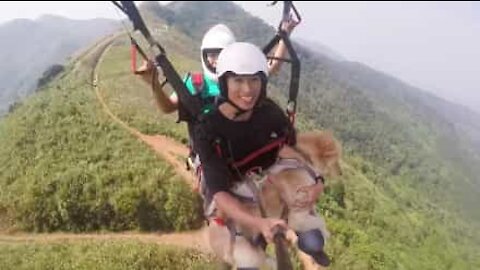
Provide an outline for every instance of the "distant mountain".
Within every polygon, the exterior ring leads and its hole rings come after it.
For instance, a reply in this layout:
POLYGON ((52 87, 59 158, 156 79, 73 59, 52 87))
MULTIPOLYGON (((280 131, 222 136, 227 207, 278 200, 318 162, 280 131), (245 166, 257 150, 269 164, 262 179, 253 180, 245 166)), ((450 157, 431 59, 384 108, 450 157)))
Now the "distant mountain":
POLYGON ((312 50, 312 52, 321 54, 330 58, 333 60, 338 61, 346 61, 346 60, 343 56, 327 46, 322 44, 319 42, 311 40, 300 38, 294 38, 300 45, 301 43, 304 48, 312 50))
POLYGON ((113 32, 118 28, 118 24, 113 20, 104 19, 82 20, 75 20, 49 15, 45 15, 36 20, 20 19, 7 22, 0 25, 0 75, 0 116, 6 112, 10 104, 21 99, 32 92, 35 88, 38 80, 46 69, 54 64, 63 64, 67 57, 76 51, 90 44, 100 37, 113 32))

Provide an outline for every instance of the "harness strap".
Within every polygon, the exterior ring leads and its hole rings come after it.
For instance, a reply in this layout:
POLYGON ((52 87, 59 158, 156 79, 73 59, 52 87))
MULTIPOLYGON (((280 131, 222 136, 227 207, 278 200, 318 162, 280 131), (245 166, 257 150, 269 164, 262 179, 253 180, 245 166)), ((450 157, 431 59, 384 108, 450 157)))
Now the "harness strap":
POLYGON ((221 147, 220 143, 220 139, 216 139, 214 145, 215 146, 216 154, 217 154, 219 158, 223 158, 222 150, 221 147))
POLYGON ((137 73, 137 61, 136 56, 137 52, 136 47, 133 43, 133 39, 131 39, 131 51, 130 49, 131 55, 131 69, 132 73, 137 73))
POLYGON ((131 69, 132 73, 137 74, 139 74, 139 71, 137 69, 137 53, 141 53, 140 54, 144 60, 148 60, 148 58, 145 53, 141 48, 136 41, 131 35, 132 34, 128 33, 130 39, 131 49, 130 47, 131 65, 131 69))
POLYGON ((192 83, 196 91, 195 95, 196 94, 200 93, 203 89, 204 87, 204 83, 203 74, 198 72, 194 72, 196 73, 192 73, 192 83))
POLYGON ((259 156, 272 150, 276 148, 277 147, 281 147, 284 143, 285 145, 286 137, 282 137, 272 142, 253 152, 244 158, 242 160, 233 162, 232 165, 237 168, 243 166, 247 164, 259 156))
POLYGON ((216 223, 217 225, 222 226, 226 226, 226 223, 224 219, 219 217, 216 217, 212 218, 212 221, 216 223))
POLYGON ((277 161, 273 167, 269 169, 269 173, 273 173, 275 174, 285 170, 298 169, 303 169, 307 171, 307 172, 317 184, 319 179, 323 184, 325 180, 323 176, 315 171, 312 167, 305 163, 301 162, 296 159, 288 158, 282 158, 277 161))

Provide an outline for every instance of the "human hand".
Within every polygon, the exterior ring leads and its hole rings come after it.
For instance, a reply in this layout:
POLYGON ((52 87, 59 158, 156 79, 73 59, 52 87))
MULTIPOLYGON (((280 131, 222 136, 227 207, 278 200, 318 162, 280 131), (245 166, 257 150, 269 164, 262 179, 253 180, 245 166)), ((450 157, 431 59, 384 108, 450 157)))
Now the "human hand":
POLYGON ((268 243, 272 243, 274 239, 275 234, 277 233, 279 229, 281 230, 285 230, 289 229, 285 221, 281 219, 271 218, 259 218, 256 225, 256 228, 261 232, 265 239, 268 243))
POLYGON ((295 27, 299 24, 299 22, 294 20, 294 19, 290 17, 287 21, 283 21, 281 24, 281 30, 285 31, 289 36, 293 31, 295 27))
POLYGON ((152 78, 157 75, 157 69, 156 69, 154 64, 152 61, 148 61, 144 60, 142 64, 134 73, 140 75, 142 79, 148 83, 150 83, 152 82, 152 78))

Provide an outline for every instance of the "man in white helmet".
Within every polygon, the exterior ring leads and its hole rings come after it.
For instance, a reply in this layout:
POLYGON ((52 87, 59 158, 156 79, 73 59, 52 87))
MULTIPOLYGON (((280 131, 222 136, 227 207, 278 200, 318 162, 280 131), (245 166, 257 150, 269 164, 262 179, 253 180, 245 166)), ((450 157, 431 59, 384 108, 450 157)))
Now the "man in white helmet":
MULTIPOLYGON (((194 125, 193 145, 200 158, 202 166, 202 193, 205 203, 205 215, 210 219, 211 233, 220 234, 222 229, 218 224, 228 222, 233 227, 234 249, 230 263, 234 263, 238 269, 259 269, 265 262, 264 246, 254 244, 255 235, 262 235, 267 242, 272 242, 275 230, 279 228, 287 228, 285 221, 277 218, 264 218, 254 214, 246 209, 258 202, 254 192, 247 182, 252 172, 266 171, 277 162, 280 150, 287 145, 295 145, 295 131, 284 111, 276 104, 265 96, 268 79, 268 62, 262 51, 253 44, 238 42, 227 46, 219 55, 216 68, 218 78, 221 102, 217 109, 205 117, 203 123, 194 125), (219 217, 225 218, 219 223, 219 217)), ((323 265, 328 265, 328 257, 323 253, 324 237, 319 229, 297 232, 299 239, 299 248, 323 265)), ((323 183, 318 182, 310 187, 316 200, 323 189, 323 183)))

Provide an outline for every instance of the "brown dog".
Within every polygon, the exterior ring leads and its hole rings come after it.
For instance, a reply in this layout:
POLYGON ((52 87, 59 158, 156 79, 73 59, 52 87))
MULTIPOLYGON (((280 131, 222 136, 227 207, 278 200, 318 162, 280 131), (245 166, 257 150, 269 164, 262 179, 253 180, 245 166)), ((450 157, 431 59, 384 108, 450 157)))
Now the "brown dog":
MULTIPOLYGON (((315 181, 311 170, 305 170, 305 164, 309 165, 316 174, 320 174, 327 178, 343 174, 340 167, 341 149, 340 144, 334 137, 331 132, 316 132, 298 133, 297 138, 297 144, 295 148, 285 147, 279 153, 279 158, 297 161, 298 167, 293 166, 287 169, 278 169, 272 168, 263 183, 260 194, 260 200, 269 217, 287 218, 289 227, 294 231, 303 232, 318 228, 326 239, 329 235, 324 220, 316 213, 313 205, 298 207, 295 202, 303 199, 304 193, 297 191, 301 188, 313 185, 315 181), (288 216, 284 216, 286 212, 288 216)), ((227 228, 218 224, 211 224, 208 231, 210 244, 215 253, 224 261, 233 265, 237 264, 252 263, 251 267, 258 266, 265 258, 265 254, 260 248, 252 246, 242 238, 237 237, 233 244, 227 228)), ((259 215, 258 210, 248 206, 254 215, 259 215)), ((296 241, 294 232, 291 240, 296 241)), ((245 229, 245 235, 250 230, 245 229)))
POLYGON ((285 170, 280 169, 278 173, 273 172, 270 176, 272 180, 267 182, 262 189, 262 201, 268 214, 273 217, 279 217, 284 211, 284 207, 288 207, 288 221, 291 228, 296 231, 305 231, 317 228, 321 230, 327 238, 328 234, 324 221, 317 215, 312 215, 315 211, 314 206, 304 207, 298 207, 297 200, 307 199, 301 197, 307 195, 303 192, 298 191, 303 187, 307 187, 315 184, 314 176, 319 174, 327 178, 336 176, 342 174, 340 166, 341 150, 340 144, 333 136, 331 132, 317 132, 299 133, 297 136, 297 144, 294 149, 287 147, 283 148, 279 155, 281 159, 286 159, 298 161, 297 167, 293 161, 293 168, 289 168, 285 170), (305 167, 306 164, 310 165, 311 170, 305 167))

